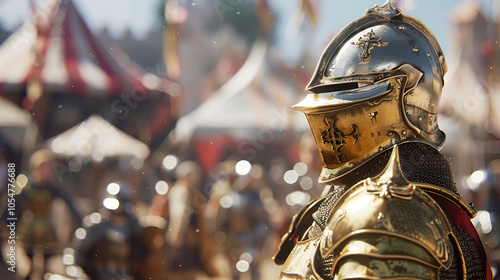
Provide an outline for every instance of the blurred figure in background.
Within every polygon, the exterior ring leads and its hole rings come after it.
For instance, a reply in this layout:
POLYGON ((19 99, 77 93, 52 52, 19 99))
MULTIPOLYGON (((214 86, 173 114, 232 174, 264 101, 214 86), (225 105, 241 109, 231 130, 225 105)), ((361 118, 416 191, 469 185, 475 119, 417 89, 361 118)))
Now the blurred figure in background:
MULTIPOLYGON (((0 209, 4 209, 6 205, 2 205, 4 204, 8 202, 8 179, 9 181, 8 172, 8 168, 9 164, 13 163, 15 164, 13 155, 12 150, 4 138, 0 134, 0 191, 0 195, 2 203, 0 203, 0 209)), ((4 257, 0 258, 0 278, 6 277, 13 272, 8 271, 8 265, 6 262, 8 260, 4 254, 4 257)), ((0 221, 0 226, 3 230, 0 230, 0 244, 8 244, 9 233, 6 226, 0 221)))
POLYGON ((103 205, 102 214, 97 218, 93 217, 93 224, 86 229, 80 244, 76 247, 76 264, 80 266, 88 277, 93 280, 147 279, 139 273, 139 265, 146 257, 147 252, 146 248, 145 241, 142 237, 142 230, 138 220, 133 212, 133 207, 132 198, 129 186, 123 182, 116 182, 108 185, 107 190, 109 194, 103 201, 103 205))
POLYGON ((216 240, 222 247, 230 262, 233 279, 260 279, 262 266, 266 260, 270 260, 274 249, 273 242, 279 239, 274 229, 281 221, 280 209, 268 185, 264 168, 257 164, 251 164, 245 160, 238 161, 228 160, 220 163, 218 169, 220 179, 214 183, 208 205, 207 214, 212 222, 214 229, 216 240))
MULTIPOLYGON (((81 220, 79 214, 73 206, 73 204, 69 197, 60 189, 55 185, 53 168, 54 156, 50 151, 42 149, 34 153, 31 157, 29 162, 31 171, 30 177, 26 185, 17 185, 23 189, 15 198, 16 202, 18 222, 17 236, 31 263, 27 278, 30 279, 41 277, 48 271, 48 262, 49 258, 60 254, 66 242, 68 242, 72 232, 80 225, 81 220), (70 210, 71 217, 64 217, 66 211, 59 207, 65 207, 70 210), (59 199, 64 201, 65 205, 56 207, 55 202, 59 199), (41 274, 36 276, 40 271, 34 271, 36 267, 41 268, 41 274), (37 259, 41 260, 44 264, 34 262, 37 259), (71 222, 67 220, 63 218, 71 218, 71 222), (64 224, 65 221, 73 224, 64 224)), ((10 214, 6 210, 3 216, 5 220, 10 214)))
POLYGON ((465 183, 470 194, 473 203, 478 211, 477 216, 472 220, 480 235, 484 245, 493 273, 493 279, 500 279, 500 160, 492 160, 488 165, 487 168, 478 170, 473 173, 465 179, 465 183))
POLYGON ((166 274, 167 279, 178 280, 201 279, 228 279, 229 275, 227 261, 218 250, 213 239, 208 227, 205 214, 206 200, 200 191, 199 187, 201 180, 201 171, 199 165, 193 161, 183 161, 177 168, 177 180, 167 194, 168 214, 168 227, 166 235, 166 274))

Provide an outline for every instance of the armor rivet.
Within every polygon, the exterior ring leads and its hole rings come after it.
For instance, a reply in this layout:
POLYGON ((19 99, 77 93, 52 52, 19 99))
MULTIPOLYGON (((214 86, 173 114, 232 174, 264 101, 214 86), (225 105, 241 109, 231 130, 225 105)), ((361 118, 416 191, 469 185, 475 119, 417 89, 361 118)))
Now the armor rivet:
POLYGON ((405 135, 408 133, 406 131, 402 131, 402 134, 405 135))
POLYGON ((420 116, 418 118, 419 121, 422 121, 423 118, 420 116))
POLYGON ((393 123, 391 127, 394 129, 396 127, 395 123, 394 125, 393 123))
POLYGON ((429 53, 427 53, 427 56, 430 57, 432 55, 429 53))
POLYGON ((406 27, 402 25, 401 25, 397 27, 399 28, 397 29, 402 30, 406 30, 406 27))
POLYGON ((418 52, 420 50, 416 47, 412 47, 414 48, 412 49, 414 52, 418 52))
POLYGON ((371 179, 369 178, 365 179, 363 182, 365 187, 371 186, 370 185, 371 183, 371 179))

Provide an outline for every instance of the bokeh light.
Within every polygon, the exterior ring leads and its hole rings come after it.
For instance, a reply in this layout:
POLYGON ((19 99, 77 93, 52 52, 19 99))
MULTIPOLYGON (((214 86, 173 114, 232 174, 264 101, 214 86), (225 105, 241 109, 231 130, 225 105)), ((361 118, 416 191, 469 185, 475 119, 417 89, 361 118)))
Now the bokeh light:
POLYGON ((482 182, 486 179, 487 175, 486 171, 484 170, 478 170, 474 172, 467 178, 466 183, 467 181, 467 185, 472 191, 476 191, 480 186, 482 182))
POLYGON ((250 266, 251 265, 247 262, 249 261, 243 260, 239 260, 236 264, 236 268, 238 271, 244 273, 242 272, 247 272, 249 270, 250 266))
POLYGON ((175 169, 179 162, 179 160, 176 156, 172 155, 168 155, 163 159, 162 164, 162 165, 166 170, 170 171, 175 169))
POLYGON ((84 240, 86 237, 87 232, 86 231, 84 228, 80 228, 76 229, 75 233, 75 237, 80 240, 84 240))
POLYGON ((295 164, 293 168, 294 171, 297 172, 298 176, 303 176, 307 174, 308 170, 308 169, 307 165, 303 162, 299 162, 295 164))
POLYGON ((105 198, 103 202, 103 206, 107 209, 111 210, 115 210, 119 208, 120 202, 115 198, 105 198))
POLYGON ((159 180, 155 185, 155 190, 159 195, 163 195, 167 194, 168 190, 169 190, 169 186, 167 182, 163 180, 159 180))
POLYGON ((283 177, 284 181, 288 184, 295 184, 297 181, 299 177, 299 176, 295 170, 290 170, 286 171, 283 177))
POLYGON ((245 160, 241 160, 237 162, 235 166, 235 171, 238 175, 243 176, 249 174, 249 173, 251 169, 251 164, 249 161, 245 160))
POLYGON ((111 183, 107 185, 106 189, 109 194, 114 195, 118 194, 120 191, 120 185, 116 183, 111 183))

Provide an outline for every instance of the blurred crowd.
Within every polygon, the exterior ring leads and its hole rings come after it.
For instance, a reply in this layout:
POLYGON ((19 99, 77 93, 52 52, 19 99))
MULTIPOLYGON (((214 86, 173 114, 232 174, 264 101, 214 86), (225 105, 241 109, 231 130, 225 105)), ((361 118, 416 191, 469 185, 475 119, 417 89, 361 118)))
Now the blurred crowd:
POLYGON ((477 211, 477 215, 473 220, 475 226, 481 237, 492 268, 495 275, 495 279, 499 279, 500 263, 500 160, 496 159, 490 162, 485 168, 473 172, 471 175, 464 178, 462 183, 466 186, 466 194, 477 211))
MULTIPOLYGON (((280 268, 273 263, 272 257, 293 215, 314 196, 319 196, 324 189, 316 181, 321 163, 311 134, 304 134, 292 148, 294 156, 285 159, 277 157, 268 165, 253 163, 235 155, 229 155, 221 161, 207 174, 196 161, 189 159, 183 160, 175 155, 167 155, 162 162, 162 166, 153 173, 146 174, 122 163, 117 159, 107 159, 98 163, 88 161, 79 172, 61 173, 61 166, 67 166, 69 161, 46 149, 39 149, 31 155, 27 174, 16 174, 16 180, 10 186, 6 175, 4 185, 12 187, 12 192, 4 188, 1 200, 2 218, 1 233, 3 257, 1 273, 7 277, 14 275, 21 279, 238 279, 265 279, 277 277, 280 268), (15 247, 14 262, 9 262, 9 249, 15 247), (15 220, 15 233, 11 233, 8 224, 15 220), (15 234, 15 243, 9 242, 11 234, 15 234), (15 265, 15 274, 7 269, 15 265), (11 205, 8 197, 14 198, 11 205)), ((12 162, 7 158, 1 158, 5 164, 12 162)))

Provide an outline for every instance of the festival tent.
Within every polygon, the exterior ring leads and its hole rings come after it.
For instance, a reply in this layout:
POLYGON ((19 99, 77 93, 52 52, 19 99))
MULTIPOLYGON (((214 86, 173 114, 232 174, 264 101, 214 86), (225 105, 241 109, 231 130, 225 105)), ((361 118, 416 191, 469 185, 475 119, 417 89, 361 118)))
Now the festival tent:
MULTIPOLYGON (((53 153, 56 160, 53 166, 54 174, 66 191, 72 195, 75 202, 82 213, 90 213, 99 208, 102 202, 101 198, 105 191, 105 187, 109 182, 118 178, 129 178, 137 173, 143 166, 145 159, 150 155, 150 148, 144 143, 121 130, 96 113, 88 118, 67 130, 45 141, 42 146, 53 153)), ((133 187, 139 187, 142 185, 134 185, 133 187)))
POLYGON ((294 110, 290 107, 302 100, 305 95, 303 88, 304 84, 300 75, 294 76, 277 69, 271 60, 268 43, 263 40, 257 40, 253 45, 245 62, 238 72, 232 77, 207 100, 190 113, 179 118, 173 133, 172 140, 175 144, 170 146, 178 147, 189 144, 192 152, 205 170, 210 170, 223 157, 231 153, 252 158, 264 150, 266 146, 276 144, 285 147, 287 142, 293 142, 302 133, 309 130, 305 116, 300 112, 294 110))
MULTIPOLYGON (((45 6, 34 9, 34 21, 27 21, 12 34, 0 47, 0 94, 29 110, 35 114, 35 120, 47 137, 57 134, 94 113, 101 113, 104 117, 113 121, 123 129, 134 119, 129 115, 136 116, 143 120, 155 119, 156 123, 150 124, 149 130, 160 130, 155 133, 164 133, 162 129, 174 123, 173 99, 180 95, 180 86, 176 83, 145 71, 131 60, 119 47, 109 42, 107 49, 94 37, 75 6, 70 0, 52 0, 45 6)), ((136 123, 135 125, 130 131, 141 129, 136 123)), ((135 131, 137 135, 145 132, 135 131)))
MULTIPOLYGON (((0 146, 5 145, 9 149, 13 156, 18 156, 20 163, 26 161, 30 153, 34 150, 39 139, 38 134, 38 129, 35 124, 33 124, 31 116, 28 111, 21 108, 15 104, 0 96, 0 111, 3 115, 0 119, 0 146)), ((14 160, 14 158, 10 158, 10 160, 14 160)))
POLYGON ((195 133, 229 131, 237 136, 246 136, 260 130, 281 131, 290 130, 301 131, 308 128, 305 116, 301 113, 291 109, 292 105, 299 102, 305 96, 305 92, 296 88, 293 82, 280 76, 277 70, 273 68, 268 51, 268 44, 260 39, 254 44, 246 61, 239 71, 207 100, 189 114, 185 115, 178 120, 175 130, 177 141, 187 142, 195 133))
POLYGON ((135 158, 141 161, 145 160, 149 154, 149 149, 147 145, 120 130, 98 115, 92 115, 87 119, 66 131, 46 141, 47 147, 60 157, 77 157, 81 159, 99 162, 106 158, 113 158, 126 157, 135 158))

